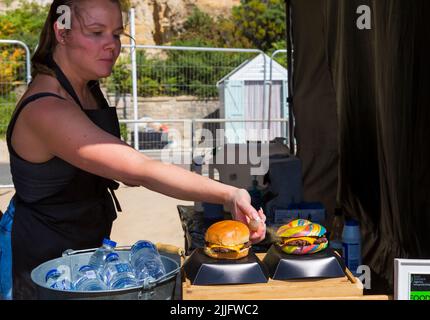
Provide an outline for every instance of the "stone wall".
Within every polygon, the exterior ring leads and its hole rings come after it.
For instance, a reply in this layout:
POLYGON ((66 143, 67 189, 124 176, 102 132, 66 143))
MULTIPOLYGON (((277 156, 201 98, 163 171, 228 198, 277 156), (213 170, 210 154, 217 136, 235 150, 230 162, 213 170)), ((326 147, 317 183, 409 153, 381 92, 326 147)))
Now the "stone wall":
MULTIPOLYGON (((201 100, 194 97, 181 96, 179 97, 168 97, 138 98, 138 113, 139 119, 145 118, 157 120, 162 119, 169 119, 173 120, 188 119, 219 118, 219 110, 220 104, 219 100, 201 100)), ((120 119, 134 119, 134 112, 132 100, 130 95, 123 96, 119 100, 115 101, 115 97, 111 95, 107 95, 108 99, 111 106, 116 106, 118 115, 120 119)), ((165 122, 169 129, 176 129, 184 139, 189 139, 189 130, 185 128, 183 123, 173 123, 165 122)), ((129 125, 129 133, 132 129, 134 125, 129 125)))
MULTIPOLYGON (((166 97, 138 98, 138 117, 140 118, 147 117, 155 119, 187 119, 204 118, 208 117, 219 108, 219 100, 201 100, 194 97, 181 96, 177 97, 166 97)), ((108 99, 111 106, 116 106, 118 115, 122 119, 134 119, 134 112, 132 98, 130 95, 123 96, 116 101, 114 95, 108 95, 108 99)))

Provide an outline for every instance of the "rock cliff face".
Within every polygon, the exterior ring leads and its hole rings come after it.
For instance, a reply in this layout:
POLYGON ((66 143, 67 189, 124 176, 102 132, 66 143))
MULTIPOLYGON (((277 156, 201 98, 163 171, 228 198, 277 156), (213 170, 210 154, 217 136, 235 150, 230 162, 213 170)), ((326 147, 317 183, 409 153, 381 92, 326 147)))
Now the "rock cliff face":
MULTIPOLYGON (((138 44, 164 44, 170 41, 173 36, 180 32, 183 24, 195 6, 196 7, 214 17, 221 15, 225 16, 230 14, 232 7, 240 4, 240 0, 132 0, 131 3, 135 9, 136 15, 136 39, 138 44)), ((19 0, 8 1, 4 0, 0 0, 0 14, 6 10, 16 8, 20 2, 19 0)), ((48 0, 30 0, 28 1, 44 4, 53 2, 48 0)))
POLYGON ((196 7, 212 16, 224 15, 229 15, 232 7, 239 4, 241 0, 147 0, 143 1, 131 1, 136 11, 136 39, 139 44, 155 44, 159 45, 170 41, 173 36, 180 32, 183 24, 195 6, 196 7))

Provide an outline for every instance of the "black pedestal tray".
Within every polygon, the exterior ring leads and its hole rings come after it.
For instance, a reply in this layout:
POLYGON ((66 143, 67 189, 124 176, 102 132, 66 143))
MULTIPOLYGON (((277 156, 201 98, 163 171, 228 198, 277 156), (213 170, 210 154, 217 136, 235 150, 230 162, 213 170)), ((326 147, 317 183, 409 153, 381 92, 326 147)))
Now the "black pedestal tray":
POLYGON ((203 248, 196 248, 185 262, 183 267, 186 275, 193 285, 210 285, 233 284, 267 283, 269 277, 268 272, 265 266, 250 249, 248 256, 237 260, 217 259, 212 258, 205 255, 203 248))
POLYGON ((342 259, 330 248, 318 253, 305 255, 292 255, 284 253, 277 245, 272 245, 262 261, 266 266, 272 279, 279 280, 299 279, 308 278, 328 278, 345 277, 345 265, 342 259))

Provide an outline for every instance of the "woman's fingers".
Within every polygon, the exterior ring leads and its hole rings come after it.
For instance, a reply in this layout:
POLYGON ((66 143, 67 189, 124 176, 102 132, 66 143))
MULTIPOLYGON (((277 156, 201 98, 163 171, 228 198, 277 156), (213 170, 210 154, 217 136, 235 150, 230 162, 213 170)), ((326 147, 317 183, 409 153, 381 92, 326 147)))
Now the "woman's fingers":
POLYGON ((260 223, 258 228, 257 231, 253 232, 252 231, 250 235, 250 239, 253 243, 257 243, 263 240, 265 240, 264 239, 266 235, 266 226, 264 222, 260 223))
POLYGON ((261 217, 259 215, 255 209, 250 203, 246 203, 246 204, 240 206, 241 211, 251 220, 257 220, 261 217))
POLYGON ((235 220, 237 220, 244 223, 244 224, 248 225, 248 221, 246 216, 240 213, 235 215, 235 220))
POLYGON ((261 208, 257 211, 251 204, 249 193, 246 190, 240 189, 236 191, 236 192, 232 200, 231 212, 235 220, 240 221, 244 223, 249 227, 250 231, 250 240, 255 243, 262 241, 265 237, 266 232, 266 228, 265 224, 266 218, 262 209, 261 208))
POLYGON ((266 222, 266 215, 264 213, 262 208, 261 207, 258 211, 258 214, 260 218, 261 218, 264 223, 266 222))

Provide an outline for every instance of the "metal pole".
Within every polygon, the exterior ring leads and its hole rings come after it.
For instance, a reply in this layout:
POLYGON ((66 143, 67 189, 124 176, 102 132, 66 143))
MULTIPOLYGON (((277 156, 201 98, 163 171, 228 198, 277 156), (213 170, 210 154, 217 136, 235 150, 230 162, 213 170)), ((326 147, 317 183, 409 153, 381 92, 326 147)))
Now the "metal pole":
MULTIPOLYGON (((192 121, 195 123, 217 123, 236 122, 263 122, 266 120, 264 119, 193 119, 192 121)), ((277 122, 285 122, 289 120, 285 118, 274 118, 276 119, 272 119, 272 121, 277 122)))
MULTIPOLYGON (((267 113, 266 102, 266 96, 267 98, 266 91, 266 86, 267 88, 266 79, 266 63, 267 63, 266 59, 266 55, 267 54, 263 53, 263 61, 264 65, 263 70, 264 74, 263 81, 263 119, 266 118, 266 111, 267 113)), ((269 136, 270 134, 270 129, 268 126, 269 136)), ((263 129, 264 127, 264 121, 263 123, 263 129)), ((270 116, 268 116, 267 119, 269 119, 268 117, 270 116)), ((262 140, 264 137, 263 135, 262 140)), ((269 127, 269 122, 268 125, 269 127)), ((269 139, 270 141, 270 136, 269 139)))
POLYGON ((196 165, 194 161, 194 155, 195 147, 194 138, 195 126, 195 122, 193 118, 191 121, 191 157, 192 169, 196 165))
MULTIPOLYGON (((130 12, 130 48, 132 68, 132 89, 134 116, 134 121, 138 121, 138 103, 137 80, 137 72, 136 53, 135 30, 135 9, 131 7, 130 12)), ((139 151, 139 144, 138 123, 134 122, 134 148, 139 151)))
POLYGON ((275 56, 279 53, 285 53, 288 51, 285 49, 280 49, 273 52, 270 61, 270 70, 269 89, 269 108, 268 106, 269 112, 268 124, 269 130, 269 134, 270 132, 271 116, 272 92, 273 70, 273 60, 275 56))
MULTIPOLYGON (((238 52, 247 53, 245 52, 252 53, 263 53, 263 51, 259 49, 247 49, 225 48, 203 47, 194 47, 174 46, 170 46, 148 45, 136 45, 136 48, 141 49, 155 49, 172 50, 193 51, 202 51, 215 52, 213 51, 220 52, 238 52)), ((132 47, 129 45, 123 45, 123 47, 132 47)))
POLYGON ((25 49, 26 53, 26 81, 28 85, 30 83, 32 79, 31 74, 31 56, 30 51, 28 47, 24 42, 17 40, 0 40, 0 45, 1 43, 6 44, 16 44, 21 46, 25 49))

